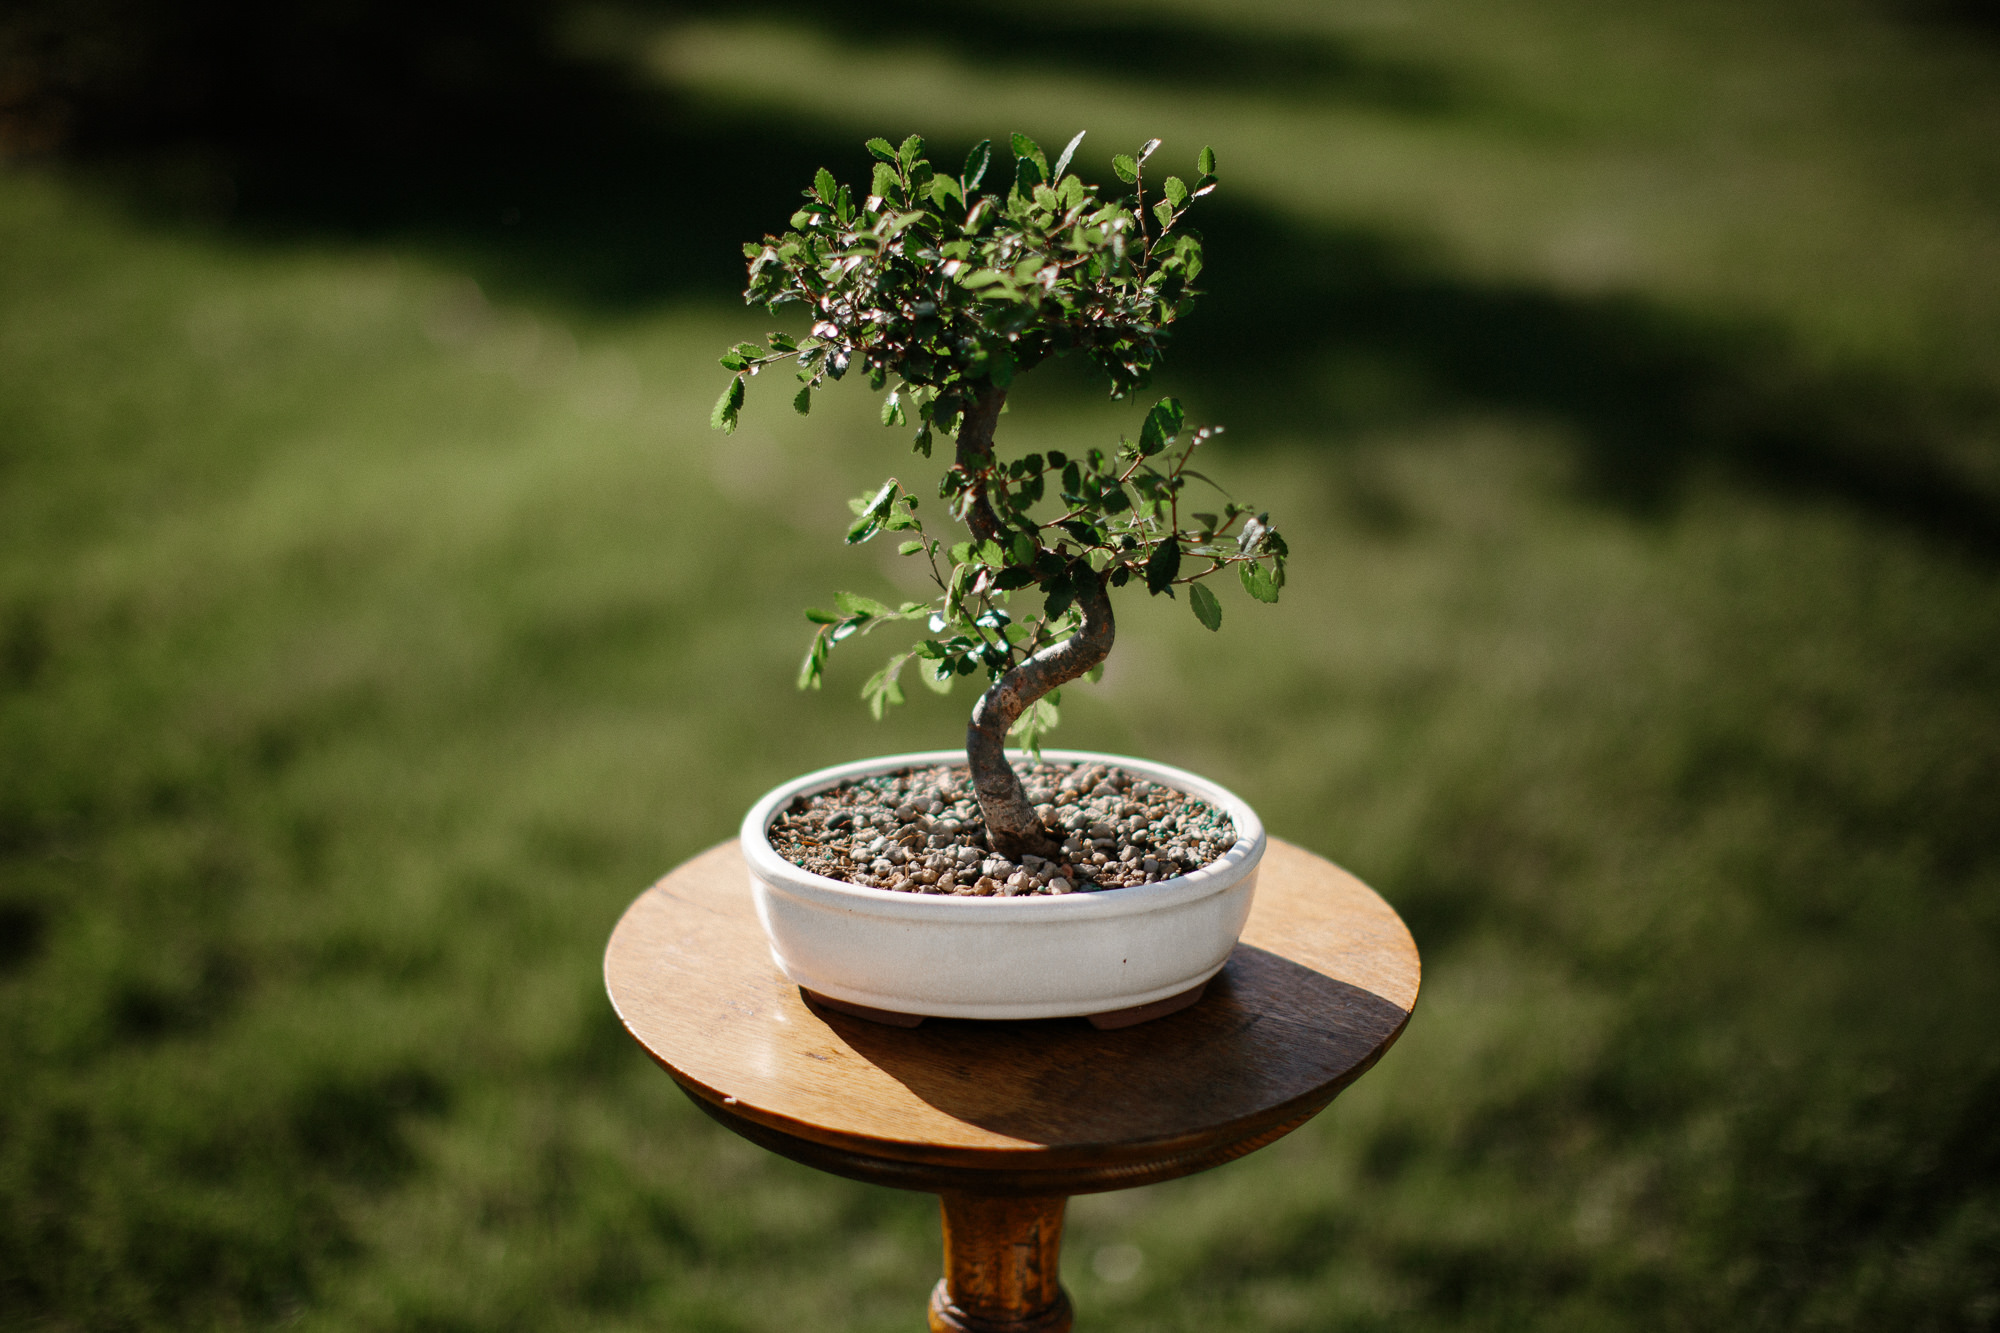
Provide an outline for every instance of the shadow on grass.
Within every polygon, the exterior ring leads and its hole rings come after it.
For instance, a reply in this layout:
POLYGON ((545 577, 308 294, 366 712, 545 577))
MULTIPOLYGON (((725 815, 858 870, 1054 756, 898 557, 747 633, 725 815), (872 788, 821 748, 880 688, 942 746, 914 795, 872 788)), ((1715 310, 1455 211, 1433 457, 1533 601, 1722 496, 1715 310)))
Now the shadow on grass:
MULTIPOLYGON (((822 163, 855 180, 867 171, 857 134, 805 122, 708 111, 578 51, 578 10, 550 0, 447 1, 406 11, 366 0, 312 16, 242 6, 239 0, 69 9, 35 0, 0 27, 15 50, 40 50, 41 133, 61 135, 148 206, 216 223, 240 237, 366 240, 429 249, 508 297, 612 316, 669 300, 733 302, 741 282, 740 243, 782 224, 800 185, 822 163)), ((1954 441, 1990 435, 2000 404, 1953 398, 1950 386, 1919 386, 1806 370, 1777 334, 1671 311, 1637 296, 1580 295, 1470 276, 1432 258, 1409 238, 1355 228, 1314 228, 1229 202, 1226 193, 1206 217, 1212 293, 1179 333, 1170 373, 1249 439, 1276 427, 1333 441, 1446 414, 1501 413, 1548 423, 1575 441, 1591 491, 1637 515, 1667 512, 1689 470, 1720 465, 1780 494, 1832 498, 1991 560, 2000 557, 2000 493, 1954 461, 1954 441)), ((1446 115, 1472 96, 1439 72, 1379 61, 1326 38, 1261 36, 1189 18, 1052 9, 1024 18, 990 4, 941 8, 885 0, 835 15, 796 3, 760 11, 850 37, 887 32, 985 61, 1184 86, 1192 82, 1366 101, 1390 111, 1446 115)), ((653 24, 704 10, 657 2, 637 11, 653 24)), ((965 145, 937 145, 942 161, 965 145)))
POLYGON ((1073 73, 1088 79, 1163 83, 1180 90, 1250 93, 1302 108, 1332 105, 1358 106, 1405 115, 1428 116, 1494 111, 1494 102, 1456 71, 1367 49, 1363 44, 1325 32, 1256 32, 1243 23, 1161 11, 1109 12, 1056 3, 935 5, 918 0, 884 0, 830 11, 827 6, 783 0, 759 7, 765 15, 820 27, 831 35, 860 44, 890 39, 950 54, 969 64, 992 70, 1073 73))
POLYGON ((1944 391, 1806 369, 1775 331, 1701 318, 1630 295, 1572 295, 1537 285, 1474 278, 1432 261, 1409 239, 1358 228, 1313 229, 1224 203, 1207 220, 1210 296, 1177 335, 1174 372, 1234 423, 1340 436, 1462 412, 1498 412, 1548 422, 1575 440, 1590 490, 1636 514, 1665 511, 1690 470, 1719 465, 1780 494, 1831 498, 1962 547, 1985 560, 2000 558, 2000 497, 1951 461, 1953 438, 2000 420, 2000 404, 1949 402, 1944 391))

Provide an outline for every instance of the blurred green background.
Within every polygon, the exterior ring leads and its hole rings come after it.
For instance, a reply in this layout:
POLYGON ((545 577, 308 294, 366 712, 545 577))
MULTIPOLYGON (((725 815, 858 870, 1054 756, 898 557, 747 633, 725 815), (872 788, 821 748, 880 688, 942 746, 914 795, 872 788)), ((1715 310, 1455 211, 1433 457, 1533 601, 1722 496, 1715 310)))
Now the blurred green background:
MULTIPOLYGON (((738 242, 777 226, 815 166, 860 179, 866 135, 924 132, 946 160, 980 136, 1089 134, 1086 171, 1154 134, 1170 167, 1217 148, 1206 299, 1178 334, 1162 388, 1229 429, 1212 466, 1276 513, 1295 557, 1277 608, 1228 592, 1218 637, 1176 606, 1127 597, 1106 681, 1071 693, 1057 742, 1149 755, 1208 773, 1249 797, 1275 832, 1352 867, 1401 909, 1426 953, 1425 996, 1401 1045, 1317 1121, 1268 1150, 1199 1178, 1074 1203, 1064 1274, 1090 1330, 1992 1329, 2000 1317, 2000 24, 1989 7, 1880 0, 1414 0, 667 6, 16 0, 0 23, 0 903, 0 1325, 41 1329, 912 1329, 940 1260, 933 1203, 777 1161, 713 1126, 624 1038, 600 991, 601 944, 626 901, 792 773, 873 752, 955 744, 970 695, 927 696, 878 726, 854 697, 875 648, 837 662, 825 695, 793 693, 805 607, 841 586, 885 596, 908 576, 885 550, 841 548, 846 498, 911 465, 857 387, 802 421, 767 387, 730 440, 704 428, 723 346, 770 326, 740 305, 738 242)), ((1137 426, 1083 379, 1048 370, 1017 394, 1002 440, 1075 451, 1137 426)))

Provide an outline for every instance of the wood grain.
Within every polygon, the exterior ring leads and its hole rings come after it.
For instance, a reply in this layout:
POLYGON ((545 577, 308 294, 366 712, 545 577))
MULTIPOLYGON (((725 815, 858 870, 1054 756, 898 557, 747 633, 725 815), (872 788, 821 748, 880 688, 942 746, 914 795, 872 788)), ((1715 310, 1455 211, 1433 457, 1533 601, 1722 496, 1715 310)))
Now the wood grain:
POLYGON ((751 904, 747 873, 735 842, 718 846, 681 866, 636 900, 614 931, 604 963, 611 1001, 632 1034, 709 1114, 758 1143, 823 1169, 906 1188, 991 1195, 1052 1196, 1126 1187, 1203 1169, 1267 1143, 1311 1117, 1400 1036, 1417 998, 1421 968, 1413 940, 1391 908, 1352 875, 1296 846, 1272 839, 1244 939, 1199 1004, 1133 1029, 1098 1031, 1081 1019, 1002 1022, 932 1019, 914 1030, 888 1028, 811 1005, 774 965, 751 904))
POLYGON ((932 1293, 928 1320, 932 1333, 1067 1333, 1073 1319, 1071 1303, 1059 1280, 1060 1250, 1067 1199, 1059 1196, 998 1198, 949 1192, 941 1197, 945 1273, 932 1293))

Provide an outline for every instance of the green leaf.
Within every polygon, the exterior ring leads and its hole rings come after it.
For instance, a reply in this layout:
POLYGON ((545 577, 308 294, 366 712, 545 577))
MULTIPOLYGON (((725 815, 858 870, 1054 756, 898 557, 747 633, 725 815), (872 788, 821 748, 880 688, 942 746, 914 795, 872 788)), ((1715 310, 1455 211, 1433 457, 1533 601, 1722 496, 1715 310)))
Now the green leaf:
POLYGON ((896 153, 894 148, 885 138, 870 138, 865 145, 869 152, 878 159, 886 163, 892 163, 896 161, 896 153))
POLYGON ((947 199, 953 199, 963 208, 964 197, 959 183, 951 177, 940 175, 933 179, 930 189, 932 200, 937 207, 942 209, 947 199))
POLYGON ((1138 176, 1137 164, 1134 158, 1128 155, 1119 154, 1113 156, 1112 163, 1113 171, 1121 180, 1128 184, 1136 183, 1138 176))
POLYGON ((1164 450, 1172 438, 1178 434, 1186 420, 1184 410, 1175 398, 1169 397, 1160 400, 1149 412, 1141 431, 1140 452, 1142 456, 1152 456, 1164 450))
POLYGON ((863 595, 842 591, 835 594, 835 605, 845 616, 884 619, 895 618, 896 613, 884 603, 863 595))
POLYGON ((722 355, 719 359, 719 363, 725 368, 734 372, 745 371, 748 367, 748 361, 742 356, 733 350, 722 355))
POLYGON ((1154 216, 1163 229, 1172 223, 1174 209, 1171 204, 1163 200, 1155 204, 1153 211, 1154 216))
POLYGON ((785 353, 791 353, 797 351, 797 343, 792 337, 781 332, 774 332, 768 335, 768 339, 774 351, 785 353))
POLYGON ((1102 661, 1083 674, 1082 679, 1089 683, 1095 684, 1101 682, 1104 674, 1105 665, 1102 661))
POLYGON ((871 194, 884 199, 891 199, 900 193, 899 187, 900 183, 894 167, 887 163, 877 163, 874 169, 871 187, 871 194))
POLYGON ((924 685, 933 692, 942 695, 949 694, 957 672, 948 660, 936 660, 920 665, 918 672, 919 678, 924 685))
POLYGON ((1057 727, 1059 720, 1059 710, 1048 698, 1040 698, 1029 705, 1009 730, 1009 735, 1024 737, 1024 745, 1039 755, 1039 735, 1057 727))
POLYGON ((882 520, 887 515, 900 488, 897 482, 891 478, 864 506, 845 537, 848 544, 856 544, 866 541, 878 531, 882 520))
POLYGON ((922 154, 924 142, 919 134, 910 134, 897 149, 897 158, 905 172, 910 171, 922 154))
POLYGON ((1203 583, 1193 583, 1188 588, 1190 606, 1198 620, 1211 631, 1219 631, 1222 618, 1221 603, 1203 583))
POLYGON ((1014 732, 1020 736, 1022 746, 1039 760, 1041 755, 1041 743, 1044 735, 1055 728, 1059 720, 1058 711, 1054 703, 1047 699, 1037 700, 1024 714, 1014 732))
POLYGON ((980 142, 968 153, 963 170, 963 182, 965 191, 969 193, 979 187, 990 164, 993 145, 989 138, 980 142))
POLYGON ((1214 174, 1216 158, 1212 147, 1204 147, 1198 157, 1198 169, 1201 175, 1208 176, 1214 174))
POLYGON ((837 623, 842 617, 837 613, 829 612, 815 608, 806 608, 805 617, 811 622, 817 624, 830 624, 837 623))
POLYGON ((1277 582, 1271 573, 1255 562, 1239 565, 1241 580, 1246 591, 1255 599, 1268 603, 1277 603, 1279 592, 1277 582))
POLYGON ((1066 573, 1062 577, 1046 584, 1047 594, 1043 609, 1043 616, 1046 621, 1052 622, 1064 614, 1074 603, 1077 591, 1072 578, 1066 573))
POLYGON ((1177 209, 1183 206, 1188 198, 1188 187, 1179 177, 1169 176, 1164 183, 1163 191, 1167 200, 1177 209))
POLYGON ((868 701, 872 715, 878 722, 882 718, 885 706, 902 704, 905 700, 898 678, 902 669, 909 659, 910 654, 905 653, 894 658, 865 682, 862 688, 862 696, 868 701))
POLYGON ((726 434, 732 433, 737 425, 739 412, 745 398, 745 381, 742 375, 734 377, 714 406, 710 420, 711 428, 720 429, 726 434))
POLYGON ((1069 142, 1059 157, 1050 177, 1052 181, 1060 181, 1068 167, 1075 153, 1088 131, 1079 131, 1069 142))
POLYGON ((832 173, 822 166, 815 175, 814 191, 824 202, 831 204, 835 202, 839 188, 832 173))
POLYGON ((827 648, 826 640, 822 637, 816 636, 802 665, 797 681, 797 688, 803 690, 808 688, 815 689, 820 688, 827 648))
POLYGON ((810 411, 812 398, 812 387, 808 385, 801 388, 793 401, 793 406, 796 413, 802 416, 808 415, 810 411))
POLYGON ((901 404, 899 392, 891 392, 885 399, 880 414, 881 424, 885 426, 903 426, 907 424, 906 414, 901 404))
POLYGON ((1169 536, 1156 547, 1146 566, 1147 587, 1150 593, 1156 595, 1168 590, 1178 574, 1181 561, 1181 549, 1177 538, 1169 536))
POLYGON ((1091 524, 1078 519, 1064 520, 1060 526, 1081 544, 1088 546, 1099 544, 1103 535, 1091 524))
POLYGON ((1035 165, 1041 178, 1048 179, 1047 159, 1039 145, 1029 136, 1017 132, 1011 135, 1011 147, 1016 158, 1032 161, 1035 165))

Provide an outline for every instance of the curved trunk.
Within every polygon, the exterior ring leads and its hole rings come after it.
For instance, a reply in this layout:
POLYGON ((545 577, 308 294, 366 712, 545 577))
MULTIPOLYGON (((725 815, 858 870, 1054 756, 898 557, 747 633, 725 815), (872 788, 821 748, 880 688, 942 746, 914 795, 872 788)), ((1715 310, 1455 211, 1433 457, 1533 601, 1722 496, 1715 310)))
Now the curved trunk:
MULTIPOLYGON (((993 436, 1006 396, 1006 389, 990 385, 977 396, 973 405, 964 415, 956 442, 956 463, 966 473, 975 475, 991 464, 993 457, 993 436)), ((986 495, 984 486, 982 482, 969 489, 965 512, 965 521, 975 541, 1001 540, 1003 529, 986 495)))
POLYGON ((1006 734, 1028 706, 1058 686, 1078 677, 1105 660, 1116 636, 1112 608, 1103 577, 1087 580, 1076 598, 1083 619, 1076 635, 1037 653, 1008 671, 984 693, 973 709, 967 733, 967 753, 973 781, 993 849, 1013 860, 1028 852, 1054 859, 1060 843, 1041 823, 1028 802, 1023 785, 1005 757, 1006 734))

